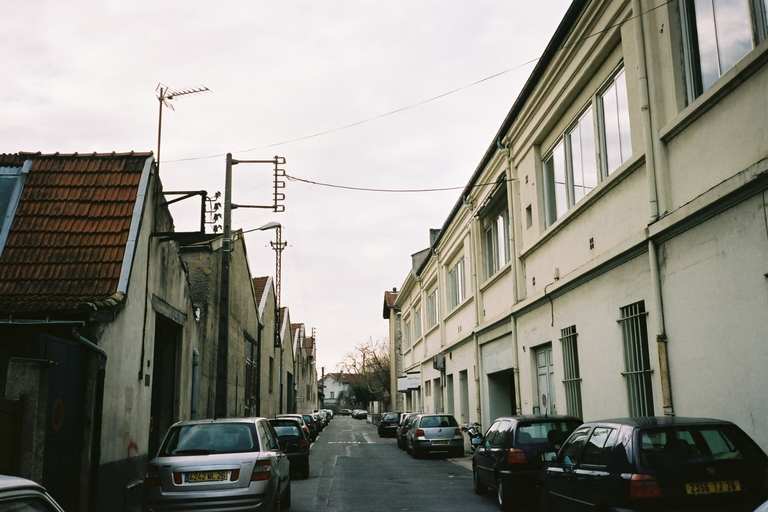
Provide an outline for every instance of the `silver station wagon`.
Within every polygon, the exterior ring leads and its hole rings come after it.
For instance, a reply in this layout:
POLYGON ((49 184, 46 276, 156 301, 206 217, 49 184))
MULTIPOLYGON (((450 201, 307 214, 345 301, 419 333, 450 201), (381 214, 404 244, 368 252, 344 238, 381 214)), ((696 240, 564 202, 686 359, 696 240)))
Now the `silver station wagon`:
POLYGON ((272 426, 266 418, 243 418, 178 422, 171 426, 156 457, 148 464, 144 485, 146 506, 149 511, 191 510, 202 511, 234 511, 257 510, 273 511, 290 507, 291 494, 289 460, 280 448, 278 438, 272 426))

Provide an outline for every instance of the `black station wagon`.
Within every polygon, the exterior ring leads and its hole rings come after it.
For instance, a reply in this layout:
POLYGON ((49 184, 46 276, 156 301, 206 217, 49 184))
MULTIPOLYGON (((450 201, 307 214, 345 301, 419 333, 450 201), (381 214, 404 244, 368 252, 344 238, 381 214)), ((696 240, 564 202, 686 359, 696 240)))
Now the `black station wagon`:
POLYGON ((542 473, 540 503, 542 511, 622 510, 628 512, 641 510, 751 512, 768 497, 768 457, 750 437, 733 423, 718 420, 674 417, 649 417, 617 419, 586 423, 573 432, 557 454, 548 454, 547 459, 554 459, 542 473))

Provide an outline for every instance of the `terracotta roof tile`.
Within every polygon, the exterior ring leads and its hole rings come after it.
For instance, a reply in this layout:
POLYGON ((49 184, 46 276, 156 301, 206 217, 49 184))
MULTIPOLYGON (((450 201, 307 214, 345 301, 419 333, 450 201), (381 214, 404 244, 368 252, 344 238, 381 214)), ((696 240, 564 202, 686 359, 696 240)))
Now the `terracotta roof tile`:
POLYGON ((106 300, 117 292, 118 283, 142 171, 151 153, 49 155, 22 153, 0 155, 0 166, 21 167, 27 159, 33 160, 0 261, 0 315, 74 311, 83 303, 94 303, 106 300))

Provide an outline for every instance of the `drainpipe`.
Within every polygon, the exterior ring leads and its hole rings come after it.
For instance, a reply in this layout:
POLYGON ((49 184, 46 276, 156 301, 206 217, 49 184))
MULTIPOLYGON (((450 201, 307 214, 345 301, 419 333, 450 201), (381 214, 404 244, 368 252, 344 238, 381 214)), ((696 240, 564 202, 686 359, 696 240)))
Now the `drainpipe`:
POLYGON ((199 378, 200 368, 199 370, 200 358, 199 352, 195 347, 193 350, 192 379, 191 402, 191 419, 193 420, 198 419, 198 413, 197 413, 199 401, 199 378))
MULTIPOLYGON (((659 212, 656 169, 656 154, 653 135, 645 49, 644 42, 644 30, 642 12, 639 0, 632 0, 632 10, 634 17, 635 31, 638 65, 638 76, 642 103, 641 110, 643 117, 643 130, 645 149, 650 211, 650 224, 659 219, 659 212)), ((672 396, 665 329, 661 284, 657 248, 655 243, 649 236, 648 243, 649 263, 653 298, 649 309, 650 317, 654 322, 652 327, 656 338, 659 361, 659 368, 664 416, 675 416, 672 396)))
POLYGON ((74 338, 89 350, 98 354, 100 358, 100 362, 96 382, 93 423, 93 431, 91 451, 91 458, 89 494, 89 510, 93 511, 97 510, 97 502, 98 480, 100 461, 100 450, 102 430, 105 373, 107 361, 107 355, 105 350, 79 334, 77 330, 73 328, 72 333, 74 338))
MULTIPOLYGON (((520 263, 518 255, 518 236, 517 227, 522 225, 522 220, 517 218, 521 211, 516 200, 517 196, 513 182, 519 182, 517 178, 517 169, 512 160, 511 149, 505 146, 505 154, 507 166, 507 189, 510 229, 511 262, 513 281, 513 305, 519 301, 518 292, 519 288, 518 277, 522 273, 519 267, 520 263), (516 175, 512 176, 513 167, 516 175)), ((516 320, 515 314, 510 314, 510 330, 514 349, 512 358, 513 380, 515 388, 515 414, 522 414, 521 401, 518 343, 516 320)))

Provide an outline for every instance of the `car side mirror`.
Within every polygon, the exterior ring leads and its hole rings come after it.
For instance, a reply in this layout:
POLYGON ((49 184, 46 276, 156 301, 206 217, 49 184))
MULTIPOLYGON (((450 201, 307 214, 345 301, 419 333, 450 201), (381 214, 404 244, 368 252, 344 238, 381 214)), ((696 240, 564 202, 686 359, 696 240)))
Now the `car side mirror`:
POLYGON ((543 454, 543 460, 546 462, 552 462, 556 461, 558 455, 554 452, 547 452, 543 454))
POLYGON ((479 438, 471 438, 471 445, 476 447, 482 445, 483 441, 482 439, 478 437, 479 438))

